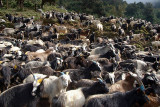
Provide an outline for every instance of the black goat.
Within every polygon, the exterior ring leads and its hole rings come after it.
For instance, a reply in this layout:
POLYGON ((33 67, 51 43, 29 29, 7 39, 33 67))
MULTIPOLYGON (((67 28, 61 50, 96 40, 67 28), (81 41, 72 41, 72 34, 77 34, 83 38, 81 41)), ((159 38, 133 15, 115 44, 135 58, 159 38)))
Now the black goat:
POLYGON ((142 106, 146 101, 147 103, 147 98, 144 94, 143 91, 142 91, 139 89, 134 89, 125 93, 118 92, 111 94, 105 94, 95 95, 91 96, 87 99, 85 104, 84 107, 130 107, 136 103, 140 104, 142 106))
POLYGON ((41 95, 41 93, 43 89, 43 85, 40 85, 37 90, 36 92, 36 96, 32 96, 33 83, 27 83, 29 84, 24 84, 15 86, 2 93, 0 96, 0 107, 25 107, 23 106, 32 107, 36 107, 37 102, 41 95))

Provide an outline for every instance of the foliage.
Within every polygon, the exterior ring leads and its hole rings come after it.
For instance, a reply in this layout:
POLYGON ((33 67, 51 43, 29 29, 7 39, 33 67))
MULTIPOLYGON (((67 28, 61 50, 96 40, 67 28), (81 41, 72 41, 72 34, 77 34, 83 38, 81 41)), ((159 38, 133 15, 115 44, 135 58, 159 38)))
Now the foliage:
MULTIPOLYGON (((122 0, 52 0, 56 5, 65 7, 66 9, 70 11, 74 11, 80 13, 84 13, 91 14, 97 17, 105 16, 109 16, 111 15, 119 17, 128 17, 128 18, 132 17, 144 19, 153 23, 155 23, 160 24, 160 6, 158 5, 160 2, 158 1, 153 4, 155 5, 153 5, 150 3, 143 4, 142 2, 136 3, 127 4, 126 1, 122 0)), ((26 11, 28 9, 34 9, 35 4, 37 4, 38 8, 40 8, 42 0, 24 0, 24 5, 25 9, 22 11, 26 11)), ((17 9, 17 0, 8 0, 9 4, 9 8, 14 8, 14 10, 17 9)), ((49 6, 49 3, 45 5, 44 11, 46 11, 50 9, 52 9, 56 10, 58 8, 54 8, 57 6, 49 6)), ((6 0, 2 0, 4 5, 5 8, 6 6, 6 0)), ((61 12, 65 12, 64 10, 60 10, 61 12)))

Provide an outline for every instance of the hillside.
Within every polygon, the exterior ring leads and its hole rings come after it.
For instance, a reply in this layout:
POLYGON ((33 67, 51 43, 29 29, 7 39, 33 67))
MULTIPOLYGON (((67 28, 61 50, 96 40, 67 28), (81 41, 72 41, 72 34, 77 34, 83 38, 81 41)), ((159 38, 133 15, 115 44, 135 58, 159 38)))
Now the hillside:
MULTIPOLYGON (((0 107, 23 107, 27 106, 38 107, 102 107, 130 107, 138 104, 145 107, 159 106, 160 102, 159 98, 160 88, 160 25, 151 23, 155 21, 155 20, 152 16, 159 12, 159 10, 153 8, 151 4, 145 4, 140 3, 127 4, 126 2, 113 0, 86 0, 80 0, 53 0, 55 5, 45 4, 41 10, 40 8, 41 2, 37 2, 35 6, 33 0, 26 0, 23 4, 25 6, 16 7, 16 2, 11 0, 6 8, 7 3, 3 1, 4 5, 0 10, 0 107)), ((154 17, 160 17, 158 15, 154 17)))
MULTIPOLYGON (((127 2, 122 0, 98 0, 94 1, 90 0, 52 0, 56 5, 65 7, 67 10, 71 11, 75 11, 77 12, 91 14, 96 16, 97 17, 104 16, 108 16, 113 15, 119 17, 132 17, 144 19, 151 22, 155 24, 160 24, 160 19, 159 15, 160 11, 159 6, 159 1, 156 2, 154 6, 150 3, 142 4, 144 3, 135 3, 127 4, 127 2)), ((24 7, 34 10, 35 2, 38 8, 40 8, 41 4, 41 0, 37 0, 36 2, 33 0, 24 0, 24 7)), ((19 11, 15 0, 8 0, 8 6, 9 8, 13 8, 14 11, 15 9, 19 11)), ((4 7, 6 7, 6 0, 2 0, 3 2, 4 7)), ((44 9, 48 8, 48 4, 46 5, 44 9)), ((12 11, 12 9, 7 9, 10 11, 12 11)))

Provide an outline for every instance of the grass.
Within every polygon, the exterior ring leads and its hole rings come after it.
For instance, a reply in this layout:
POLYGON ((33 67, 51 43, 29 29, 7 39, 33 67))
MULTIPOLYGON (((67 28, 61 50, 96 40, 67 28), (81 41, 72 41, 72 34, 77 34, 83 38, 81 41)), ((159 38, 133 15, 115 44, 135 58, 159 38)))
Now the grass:
MULTIPOLYGON (((11 14, 15 16, 19 16, 30 17, 35 16, 35 20, 38 21, 41 19, 41 14, 40 13, 35 11, 34 9, 27 8, 23 7, 25 8, 22 10, 17 9, 19 8, 11 8, 5 9, 7 8, 1 8, 0 11, 0 18, 4 18, 5 19, 4 15, 5 17, 5 14, 11 14)), ((44 12, 54 10, 55 11, 62 12, 66 12, 66 10, 59 8, 56 6, 52 6, 44 5, 44 9, 43 10, 44 12)))

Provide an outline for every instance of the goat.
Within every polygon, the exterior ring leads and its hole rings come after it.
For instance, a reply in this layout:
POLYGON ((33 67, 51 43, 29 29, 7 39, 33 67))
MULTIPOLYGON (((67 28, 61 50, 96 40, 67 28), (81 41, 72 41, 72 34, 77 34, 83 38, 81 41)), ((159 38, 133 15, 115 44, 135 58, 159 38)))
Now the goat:
POLYGON ((24 52, 31 51, 29 52, 34 52, 38 50, 43 48, 44 50, 44 47, 40 45, 36 45, 38 44, 34 45, 27 45, 23 46, 22 50, 24 50, 24 52))
POLYGON ((7 36, 7 35, 11 35, 12 37, 13 33, 14 35, 15 29, 11 28, 5 28, 1 31, 7 36))
MULTIPOLYGON (((63 74, 59 77, 53 76, 49 76, 49 78, 44 78, 43 83, 44 86, 43 97, 49 97, 49 98, 50 104, 51 102, 53 98, 53 97, 57 96, 62 92, 66 92, 66 88, 67 88, 69 83, 72 82, 69 75, 62 73, 63 74)), ((34 87, 32 91, 33 94, 34 92, 35 91, 37 87, 34 87)))
POLYGON ((35 68, 43 66, 51 66, 49 62, 47 61, 48 62, 35 61, 31 61, 27 63, 26 62, 25 67, 26 69, 33 68, 35 68))
POLYGON ((62 71, 65 72, 69 72, 69 74, 71 77, 72 81, 77 81, 81 79, 90 79, 94 77, 100 77, 101 71, 100 73, 101 70, 98 62, 90 61, 90 63, 91 63, 89 67, 85 68, 75 69, 67 69, 62 71))
POLYGON ((143 107, 159 107, 160 103, 160 98, 155 96, 149 95, 148 94, 148 98, 151 100, 147 103, 145 103, 143 107))
POLYGON ((160 34, 158 33, 157 33, 154 35, 155 41, 160 41, 160 34))
POLYGON ((92 50, 90 54, 91 55, 95 55, 99 54, 102 55, 106 54, 109 50, 115 50, 114 46, 111 44, 101 47, 98 47, 92 50))
POLYGON ((124 37, 125 35, 125 33, 124 28, 123 30, 120 26, 118 29, 119 36, 123 35, 124 37))
POLYGON ((59 70, 62 69, 63 65, 63 59, 56 57, 51 63, 51 68, 55 70, 59 70))
POLYGON ((160 41, 155 41, 151 42, 152 44, 152 46, 154 46, 158 49, 160 46, 160 41))
POLYGON ((112 19, 108 21, 110 22, 108 23, 115 24, 117 23, 117 19, 112 19))
POLYGON ((36 77, 37 80, 42 79, 47 77, 47 75, 35 73, 31 74, 28 76, 23 80, 23 84, 35 82, 34 81, 36 77))
POLYGON ((134 41, 139 40, 145 35, 141 34, 134 34, 131 30, 130 32, 132 39, 130 40, 136 40, 134 41))
POLYGON ((114 31, 115 32, 117 27, 115 26, 117 25, 113 24, 111 26, 112 31, 114 31))
POLYGON ((11 69, 9 66, 1 66, 0 64, 0 74, 2 74, 3 78, 1 80, 2 83, 1 84, 2 88, 1 86, 1 92, 5 91, 4 90, 9 88, 10 84, 11 80, 10 82, 11 76, 11 72, 12 74, 11 69))
POLYGON ((90 96, 86 101, 84 107, 123 107, 121 106, 126 107, 130 107, 136 103, 137 103, 142 106, 143 104, 147 102, 147 98, 143 91, 142 90, 138 88, 139 89, 134 89, 130 91, 125 92, 127 93, 118 92, 111 94, 102 94, 90 96))
POLYGON ((103 25, 100 23, 99 23, 96 25, 99 31, 103 31, 103 25))
POLYGON ((125 80, 121 80, 117 82, 109 87, 109 92, 111 93, 117 91, 122 92, 126 92, 132 90, 134 87, 133 86, 135 79, 135 78, 128 73, 127 74, 125 78, 125 80))
POLYGON ((50 75, 54 75, 55 72, 54 71, 51 67, 45 66, 43 66, 41 67, 29 69, 22 69, 17 72, 15 76, 15 78, 18 77, 21 79, 19 80, 24 80, 27 76, 31 74, 31 70, 33 73, 39 73, 44 74, 50 76, 50 75))
POLYGON ((12 46, 9 50, 11 52, 16 52, 21 50, 19 49, 21 48, 12 46))
POLYGON ((65 26, 61 26, 53 25, 55 27, 56 31, 55 33, 63 34, 67 34, 68 32, 66 27, 65 26))
POLYGON ((57 98, 53 98, 52 103, 52 107, 56 106, 57 107, 82 107, 84 105, 85 101, 86 98, 91 95, 98 94, 108 93, 109 90, 108 89, 104 82, 101 80, 99 81, 94 83, 92 86, 84 88, 79 88, 75 90, 71 90, 64 93, 61 93, 59 97, 57 98))
POLYGON ((35 40, 31 40, 27 41, 28 46, 29 45, 38 44, 42 46, 46 45, 45 44, 41 39, 36 40, 38 39, 33 39, 35 40))
POLYGON ((43 89, 43 85, 38 86, 36 92, 35 91, 36 96, 32 96, 31 92, 32 92, 33 87, 33 83, 29 83, 27 84, 23 84, 15 86, 7 90, 2 93, 1 92, 0 99, 0 106, 3 107, 25 107, 23 106, 32 107, 36 107, 37 102, 41 95, 41 93, 43 89))
POLYGON ((47 61, 47 57, 53 52, 53 49, 50 49, 46 50, 46 51, 41 53, 35 52, 26 52, 27 57, 28 55, 28 60, 32 60, 38 58, 42 60, 40 61, 47 61))
POLYGON ((89 87, 93 85, 96 81, 91 80, 87 79, 82 79, 74 83, 73 87, 76 89, 82 87, 89 87))

